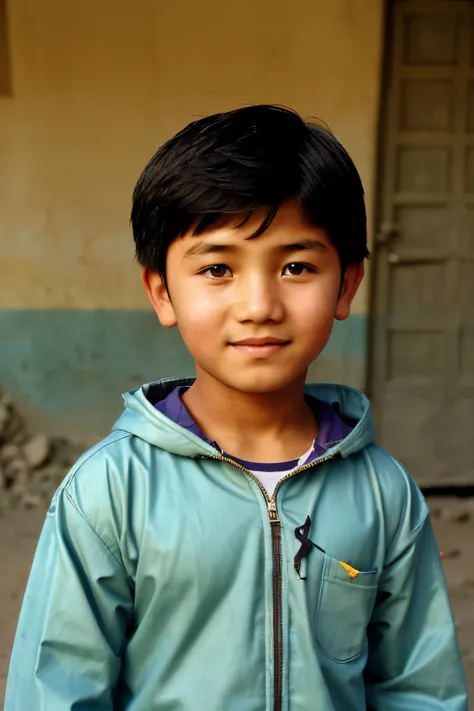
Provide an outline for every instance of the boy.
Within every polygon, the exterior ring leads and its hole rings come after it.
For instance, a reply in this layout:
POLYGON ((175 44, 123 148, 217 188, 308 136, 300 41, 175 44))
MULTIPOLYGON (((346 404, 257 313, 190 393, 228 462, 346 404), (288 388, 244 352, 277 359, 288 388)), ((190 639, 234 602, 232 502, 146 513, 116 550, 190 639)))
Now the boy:
POLYGON ((363 275, 363 260, 367 256, 365 206, 360 178, 349 156, 328 130, 306 123, 292 111, 272 106, 254 106, 196 121, 165 144, 147 165, 134 191, 132 223, 144 287, 163 326, 178 327, 196 365, 196 379, 155 382, 125 395, 126 410, 105 440, 81 457, 53 499, 32 567, 12 657, 6 706, 11 711, 86 711, 111 709, 125 711, 415 711, 468 709, 463 673, 439 555, 421 493, 400 464, 374 444, 369 403, 361 393, 341 386, 304 386, 308 367, 327 343, 335 319, 346 319, 363 275))

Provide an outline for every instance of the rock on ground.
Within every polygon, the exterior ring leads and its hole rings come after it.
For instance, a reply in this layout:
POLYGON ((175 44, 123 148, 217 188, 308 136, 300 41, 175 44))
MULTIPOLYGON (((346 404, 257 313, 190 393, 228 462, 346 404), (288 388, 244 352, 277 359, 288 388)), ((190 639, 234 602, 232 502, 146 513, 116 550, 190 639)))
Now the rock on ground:
POLYGON ((31 433, 16 408, 11 397, 0 390, 0 514, 11 508, 19 507, 32 508, 48 502, 69 469, 79 456, 81 449, 70 441, 60 438, 50 438, 44 433, 31 433))
POLYGON ((44 464, 48 458, 51 448, 51 443, 48 437, 44 433, 39 433, 30 438, 23 446, 23 455, 29 465, 33 468, 37 468, 44 464))

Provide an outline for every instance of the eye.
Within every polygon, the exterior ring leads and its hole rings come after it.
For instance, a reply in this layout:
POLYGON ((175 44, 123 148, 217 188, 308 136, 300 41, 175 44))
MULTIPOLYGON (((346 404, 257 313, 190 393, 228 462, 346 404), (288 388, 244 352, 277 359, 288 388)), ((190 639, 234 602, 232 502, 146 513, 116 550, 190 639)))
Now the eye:
POLYGON ((221 279, 230 276, 230 269, 224 264, 217 264, 206 268, 202 273, 209 276, 214 279, 221 279))
POLYGON ((283 271, 284 276, 286 271, 288 273, 285 275, 294 276, 300 276, 305 273, 316 272, 315 268, 309 265, 302 263, 291 263, 286 265, 283 271))

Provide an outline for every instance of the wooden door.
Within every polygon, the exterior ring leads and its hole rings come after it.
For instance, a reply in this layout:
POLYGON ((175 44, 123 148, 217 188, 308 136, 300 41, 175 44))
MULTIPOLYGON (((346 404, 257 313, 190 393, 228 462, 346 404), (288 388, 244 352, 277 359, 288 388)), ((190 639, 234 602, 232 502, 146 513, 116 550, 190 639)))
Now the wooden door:
POLYGON ((389 53, 381 148, 379 230, 376 240, 370 378, 370 391, 374 404, 379 441, 405 464, 420 484, 474 483, 474 2, 453 0, 400 0, 391 5, 389 53))

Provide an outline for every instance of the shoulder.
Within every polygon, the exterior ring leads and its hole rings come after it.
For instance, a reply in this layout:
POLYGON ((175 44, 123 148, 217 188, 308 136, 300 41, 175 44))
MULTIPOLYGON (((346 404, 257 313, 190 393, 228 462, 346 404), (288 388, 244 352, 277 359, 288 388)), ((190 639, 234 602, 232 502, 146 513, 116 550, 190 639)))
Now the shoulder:
POLYGON ((131 435, 124 431, 116 431, 83 453, 69 471, 53 498, 51 509, 57 517, 63 515, 67 517, 71 506, 103 541, 112 553, 119 557, 118 543, 119 535, 123 520, 121 503, 124 499, 125 479, 123 475, 126 469, 123 465, 129 457, 131 435))
POLYGON ((75 503, 80 503, 81 494, 88 492, 89 498, 93 498, 97 496, 110 485, 112 479, 116 479, 120 473, 119 464, 130 448, 131 435, 124 431, 115 431, 82 454, 68 473, 60 487, 75 503))
POLYGON ((80 457, 68 473, 53 499, 54 507, 57 516, 66 515, 73 508, 118 558, 127 553, 123 549, 124 543, 140 533, 141 517, 137 516, 135 510, 141 510, 141 502, 146 500, 151 478, 156 481, 160 468, 160 461, 165 452, 125 430, 114 430, 110 435, 88 450, 80 457))
POLYGON ((379 491, 381 495, 391 507, 406 513, 409 517, 411 527, 415 528, 421 524, 429 512, 421 490, 403 464, 385 450, 377 445, 371 445, 365 449, 366 460, 372 476, 374 485, 379 491))
POLYGON ((384 520, 387 536, 388 550, 393 549, 400 545, 407 545, 416 538, 418 532, 429 515, 429 510, 423 495, 420 489, 403 464, 381 447, 373 444, 364 449, 362 454, 365 460, 367 475, 369 477, 372 491, 384 520))

